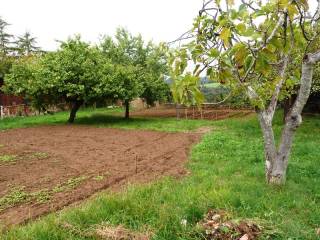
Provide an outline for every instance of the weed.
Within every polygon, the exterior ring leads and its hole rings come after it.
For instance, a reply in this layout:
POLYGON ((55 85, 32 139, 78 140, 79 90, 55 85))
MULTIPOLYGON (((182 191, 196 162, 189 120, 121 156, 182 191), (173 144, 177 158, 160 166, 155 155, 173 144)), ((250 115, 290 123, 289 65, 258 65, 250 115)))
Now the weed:
POLYGON ((15 162, 17 158, 17 156, 15 155, 1 155, 0 158, 0 162, 9 163, 15 162))
POLYGON ((100 175, 97 176, 96 175, 93 179, 97 181, 102 181, 104 178, 104 176, 100 175))
POLYGON ((86 176, 81 176, 79 177, 68 179, 68 181, 64 183, 60 184, 55 187, 54 187, 52 191, 55 193, 62 192, 74 189, 75 188, 79 185, 85 180, 89 177, 86 176))
POLYGON ((39 203, 45 203, 49 201, 51 197, 52 194, 50 190, 46 189, 42 189, 44 190, 41 190, 37 192, 31 194, 32 197, 39 203))
POLYGON ((11 190, 11 191, 4 196, 0 198, 0 211, 4 210, 5 209, 26 201, 29 199, 29 195, 24 191, 24 187, 16 187, 12 189, 11 190))

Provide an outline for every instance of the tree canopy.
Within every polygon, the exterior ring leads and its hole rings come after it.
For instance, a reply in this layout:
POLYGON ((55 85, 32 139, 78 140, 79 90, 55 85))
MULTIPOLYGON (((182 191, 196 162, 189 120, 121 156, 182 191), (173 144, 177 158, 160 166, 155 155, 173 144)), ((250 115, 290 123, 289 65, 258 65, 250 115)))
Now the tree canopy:
POLYGON ((102 58, 97 48, 91 47, 80 39, 80 37, 76 37, 65 42, 62 42, 59 51, 48 53, 38 58, 32 57, 26 60, 20 60, 14 64, 10 73, 6 77, 4 91, 19 95, 23 95, 32 100, 34 104, 39 107, 63 102, 67 102, 72 104, 69 122, 73 122, 75 118, 76 112, 83 103, 93 101, 100 97, 98 88, 101 84, 101 71, 100 69, 102 58))
POLYGON ((266 164, 266 175, 268 183, 284 184, 294 132, 301 123, 301 112, 307 100, 311 90, 313 66, 320 60, 320 52, 318 47, 314 47, 319 40, 320 1, 316 10, 309 9, 308 1, 272 0, 267 1, 251 0, 242 0, 241 3, 231 0, 223 1, 217 0, 203 1, 203 6, 194 22, 192 29, 181 36, 178 40, 189 40, 175 54, 171 65, 173 69, 172 72, 181 75, 185 74, 189 62, 193 61, 195 68, 192 75, 198 76, 204 72, 212 79, 237 90, 241 90, 247 95, 258 114, 265 142, 266 164), (297 97, 290 111, 287 115, 279 146, 276 146, 272 126, 272 122, 277 104, 282 98, 291 94, 294 86, 298 86, 297 97))
POLYGON ((26 32, 23 36, 17 38, 13 35, 8 32, 7 28, 10 24, 8 23, 0 17, 0 80, 3 81, 5 75, 9 72, 14 61, 19 57, 29 55, 37 52, 41 49, 36 46, 36 38, 31 36, 30 32, 26 32))
POLYGON ((37 42, 35 37, 32 36, 30 32, 26 31, 22 36, 18 36, 16 41, 15 42, 16 47, 15 45, 16 50, 19 54, 20 55, 30 55, 30 54, 39 52, 40 48, 37 46, 37 42))
POLYGON ((13 36, 7 32, 7 28, 9 25, 7 22, 0 17, 0 53, 3 57, 3 55, 7 55, 11 50, 12 45, 11 47, 13 36))
POLYGON ((100 45, 103 55, 116 65, 114 77, 114 81, 120 83, 115 86, 114 97, 124 101, 126 109, 125 117, 129 117, 129 102, 135 98, 140 97, 146 100, 147 104, 153 105, 155 101, 162 100, 166 100, 169 95, 169 90, 168 86, 164 81, 164 76, 167 72, 166 48, 160 45, 158 46, 150 42, 145 44, 141 36, 133 36, 126 30, 122 28, 119 28, 116 33, 114 39, 109 36, 104 37, 100 45))
POLYGON ((56 51, 50 52, 40 55, 31 55, 29 54, 16 60, 10 72, 5 79, 5 86, 2 88, 8 93, 23 96, 30 100, 33 105, 39 109, 45 108, 49 105, 61 103, 65 102, 70 103, 71 107, 69 122, 73 122, 76 116, 76 113, 80 106, 85 103, 89 104, 97 101, 109 99, 123 101, 126 108, 125 117, 129 118, 129 105, 132 100, 138 97, 144 98, 150 104, 158 100, 163 100, 167 97, 169 92, 168 87, 164 80, 163 75, 167 70, 165 49, 152 43, 145 44, 140 36, 135 37, 123 29, 118 29, 115 39, 109 37, 105 37, 99 46, 93 46, 81 40, 80 35, 72 38, 65 42, 61 42, 60 48, 56 51))

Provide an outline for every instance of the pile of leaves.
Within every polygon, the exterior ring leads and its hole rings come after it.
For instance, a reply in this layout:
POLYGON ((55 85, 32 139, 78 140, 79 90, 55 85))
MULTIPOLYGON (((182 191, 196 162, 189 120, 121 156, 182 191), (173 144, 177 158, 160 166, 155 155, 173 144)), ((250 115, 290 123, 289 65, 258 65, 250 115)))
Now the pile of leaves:
POLYGON ((210 210, 198 224, 199 227, 203 233, 202 235, 205 240, 237 240, 256 240, 261 233, 262 229, 259 225, 248 220, 235 220, 231 219, 229 215, 225 211, 219 210, 210 210))

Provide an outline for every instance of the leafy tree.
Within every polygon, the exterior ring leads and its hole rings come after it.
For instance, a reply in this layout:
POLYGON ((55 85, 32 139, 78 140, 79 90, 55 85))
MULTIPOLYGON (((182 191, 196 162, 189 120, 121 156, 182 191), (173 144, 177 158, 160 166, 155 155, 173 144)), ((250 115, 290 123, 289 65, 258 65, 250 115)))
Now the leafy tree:
POLYGON ((115 88, 114 96, 124 101, 125 109, 125 117, 129 117, 129 102, 135 98, 140 97, 144 98, 149 105, 153 105, 154 102, 158 100, 165 100, 169 94, 169 89, 163 78, 163 74, 167 71, 165 48, 155 45, 151 43, 145 44, 140 35, 136 36, 132 36, 128 31, 122 28, 119 28, 116 33, 114 39, 110 37, 105 37, 101 43, 100 47, 105 57, 110 60, 113 64, 117 65, 115 73, 115 81, 121 84, 115 88), (123 75, 127 70, 128 76, 124 80, 120 80, 119 76, 123 75), (126 92, 128 96, 123 95, 122 92, 126 92), (131 76, 135 78, 130 79, 131 76), (119 89, 121 85, 122 90, 119 89), (128 82, 125 84, 121 83, 128 82))
POLYGON ((102 76, 103 72, 100 67, 103 66, 102 58, 97 48, 90 47, 87 43, 81 41, 80 36, 62 43, 59 50, 55 52, 45 54, 39 58, 30 58, 37 60, 27 61, 18 61, 13 67, 10 73, 6 76, 5 80, 6 84, 3 90, 18 95, 24 95, 32 100, 35 105, 47 105, 60 103, 65 101, 71 104, 69 123, 73 123, 78 110, 82 104, 101 98, 102 76))
POLYGON ((112 74, 112 83, 110 84, 114 99, 119 99, 123 101, 125 106, 125 118, 128 119, 129 117, 129 109, 131 101, 139 96, 143 90, 143 86, 141 82, 141 75, 140 68, 131 65, 125 66, 118 64, 114 66, 114 71, 112 74))
POLYGON ((24 55, 27 56, 33 53, 35 53, 39 52, 40 48, 36 45, 37 43, 36 38, 31 36, 31 33, 27 31, 23 35, 18 37, 17 41, 15 42, 17 51, 20 55, 24 55))
POLYGON ((177 54, 172 67, 183 75, 189 60, 193 61, 196 66, 194 73, 195 77, 206 70, 211 79, 215 79, 222 83, 242 91, 248 96, 258 115, 264 139, 266 167, 266 178, 268 183, 275 184, 283 184, 286 178, 289 156, 291 151, 294 134, 302 121, 301 112, 310 94, 312 79, 313 66, 320 60, 320 48, 312 49, 319 37, 320 1, 314 14, 309 10, 308 1, 274 0, 263 1, 255 0, 242 0, 240 5, 233 0, 223 2, 219 0, 204 1, 203 6, 194 22, 193 29, 182 36, 181 39, 193 39, 189 43, 183 46, 181 51, 177 54), (298 85, 297 97, 291 109, 287 114, 279 145, 276 145, 272 123, 277 104, 280 98, 289 94, 292 85, 298 85), (301 63, 300 68, 292 68, 292 63, 301 63), (300 53, 296 54, 297 48, 300 53))
POLYGON ((8 73, 11 67, 14 60, 14 58, 9 56, 7 56, 3 57, 0 61, 0 81, 3 81, 5 74, 8 73))
POLYGON ((145 62, 142 66, 142 70, 144 71, 144 77, 142 78, 142 82, 144 91, 142 93, 140 97, 144 98, 148 105, 154 105, 154 102, 159 101, 165 101, 169 99, 171 95, 169 86, 164 80, 164 75, 168 73, 167 56, 167 50, 166 46, 161 45, 158 46, 148 42, 147 49, 147 54, 145 62))

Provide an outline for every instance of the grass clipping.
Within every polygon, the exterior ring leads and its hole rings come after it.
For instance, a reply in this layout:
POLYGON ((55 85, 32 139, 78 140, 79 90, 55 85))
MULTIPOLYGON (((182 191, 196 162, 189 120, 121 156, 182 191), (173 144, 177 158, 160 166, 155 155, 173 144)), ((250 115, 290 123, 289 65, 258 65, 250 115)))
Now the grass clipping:
POLYGON ((261 233, 262 229, 259 225, 248 220, 231 220, 227 213, 221 210, 209 210, 209 212, 205 215, 204 219, 199 222, 198 226, 203 233, 202 235, 203 239, 208 240, 253 240, 258 239, 258 237, 261 233))
POLYGON ((121 225, 117 226, 113 226, 109 224, 105 223, 102 225, 97 225, 92 228, 85 230, 78 228, 71 224, 67 223, 62 223, 64 224, 58 224, 64 229, 65 229, 74 234, 83 237, 87 237, 104 240, 150 240, 153 234, 151 232, 143 233, 133 231, 126 228, 121 225))
POLYGON ((131 231, 127 229, 120 225, 120 226, 115 227, 111 226, 105 226, 96 230, 96 234, 99 238, 103 239, 118 240, 149 240, 151 236, 149 235, 151 234, 145 234, 131 231))

